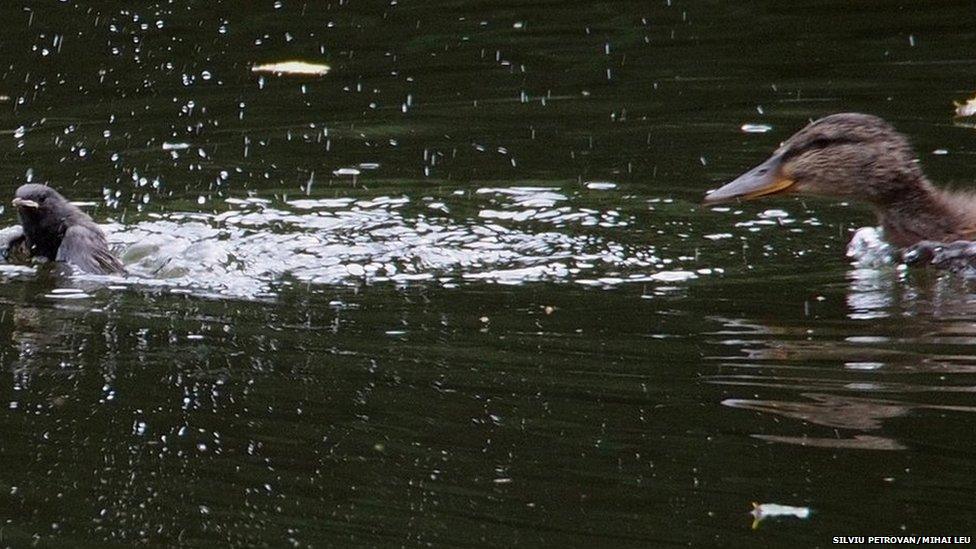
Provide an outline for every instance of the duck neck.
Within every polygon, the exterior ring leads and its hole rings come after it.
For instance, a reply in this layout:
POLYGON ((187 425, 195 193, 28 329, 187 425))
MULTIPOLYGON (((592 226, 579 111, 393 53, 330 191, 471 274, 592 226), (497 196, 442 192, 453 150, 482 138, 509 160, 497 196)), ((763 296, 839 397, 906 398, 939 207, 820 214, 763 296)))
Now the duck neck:
POLYGON ((959 239, 958 231, 959 221, 955 212, 942 192, 931 184, 923 175, 908 184, 901 185, 897 197, 875 205, 880 224, 884 229, 886 241, 896 246, 905 248, 923 240, 950 241, 959 239))

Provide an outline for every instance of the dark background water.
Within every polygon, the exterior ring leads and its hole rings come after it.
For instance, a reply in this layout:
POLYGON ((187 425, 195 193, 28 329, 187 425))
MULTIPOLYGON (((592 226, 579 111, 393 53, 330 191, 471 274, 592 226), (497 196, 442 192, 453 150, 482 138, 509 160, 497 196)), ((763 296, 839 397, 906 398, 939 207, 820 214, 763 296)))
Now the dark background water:
POLYGON ((867 208, 828 201, 777 200, 710 211, 697 206, 704 192, 750 167, 811 118, 852 109, 882 115, 912 137, 927 173, 938 182, 965 188, 976 172, 976 134, 964 120, 951 118, 952 101, 972 96, 975 34, 972 2, 735 2, 302 1, 134 3, 102 1, 4 2, 0 57, 1 197, 28 179, 50 183, 102 221, 134 274, 127 281, 64 279, 36 269, 6 267, 0 274, 0 544, 14 546, 236 545, 240 546, 549 545, 646 546, 826 546, 834 535, 974 535, 976 300, 969 282, 939 273, 852 264, 844 252, 852 231, 873 221, 867 208), (309 78, 251 74, 251 65, 291 59, 328 63, 329 75, 309 78), (752 501, 810 508, 810 518, 768 518, 752 529, 752 501), (764 133, 743 132, 743 123, 770 126, 764 133))

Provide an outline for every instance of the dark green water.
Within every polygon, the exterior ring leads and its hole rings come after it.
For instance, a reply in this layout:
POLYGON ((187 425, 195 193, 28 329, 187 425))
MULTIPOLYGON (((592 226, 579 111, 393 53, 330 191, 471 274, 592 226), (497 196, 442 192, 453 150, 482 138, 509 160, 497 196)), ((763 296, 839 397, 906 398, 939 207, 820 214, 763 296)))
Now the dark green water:
POLYGON ((972 283, 939 273, 851 263, 844 252, 854 230, 873 223, 867 208, 828 201, 777 200, 713 211, 696 206, 706 191, 753 165, 810 118, 850 109, 882 115, 913 138, 928 175, 943 184, 972 185, 976 171, 976 133, 952 117, 952 101, 972 96, 975 36, 972 2, 752 2, 306 1, 136 3, 93 1, 3 3, 0 48, 1 197, 28 179, 49 183, 81 203, 105 227, 134 274, 127 281, 59 278, 32 268, 2 266, 0 300, 0 544, 12 546, 538 546, 828 546, 834 536, 909 535, 972 536, 976 509, 976 295, 972 283), (251 65, 291 59, 328 63, 329 75, 303 78, 252 74, 251 65), (771 517, 752 529, 752 501, 810 508, 809 518, 771 517), (743 124, 768 125, 765 133, 744 133, 743 124))

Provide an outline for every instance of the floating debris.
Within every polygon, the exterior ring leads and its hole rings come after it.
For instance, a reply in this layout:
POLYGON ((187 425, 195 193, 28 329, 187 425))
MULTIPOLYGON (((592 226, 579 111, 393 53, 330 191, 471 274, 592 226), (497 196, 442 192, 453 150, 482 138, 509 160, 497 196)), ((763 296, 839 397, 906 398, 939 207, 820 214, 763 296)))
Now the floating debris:
POLYGON ((588 189, 595 190, 611 190, 617 187, 617 183, 607 182, 586 182, 585 185, 588 189))
POLYGON ((967 117, 976 115, 976 96, 975 96, 963 102, 958 102, 954 101, 953 103, 955 107, 955 115, 959 117, 967 117))
POLYGON ((330 71, 330 66, 322 63, 314 63, 294 60, 296 61, 288 61, 255 65, 251 69, 253 73, 269 73, 279 75, 323 76, 330 71))
POLYGON ((806 519, 810 517, 811 513, 811 509, 807 507, 798 507, 773 503, 762 503, 752 502, 753 508, 750 513, 754 518, 752 525, 752 529, 757 529, 760 523, 765 519, 773 517, 794 517, 800 519, 806 519))
POLYGON ((754 124, 749 123, 743 124, 740 128, 740 130, 746 133, 766 133, 772 130, 772 126, 764 124, 754 124))

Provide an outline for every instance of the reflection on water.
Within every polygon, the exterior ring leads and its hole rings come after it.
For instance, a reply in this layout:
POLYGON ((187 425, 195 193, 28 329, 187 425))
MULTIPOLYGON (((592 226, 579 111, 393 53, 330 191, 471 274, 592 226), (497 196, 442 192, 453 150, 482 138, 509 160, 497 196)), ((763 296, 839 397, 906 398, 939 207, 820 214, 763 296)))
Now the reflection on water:
POLYGON ((885 262, 876 267, 858 266, 848 272, 849 283, 844 296, 850 320, 868 322, 889 318, 919 315, 926 320, 915 320, 896 335, 848 335, 828 329, 755 324, 743 320, 717 318, 725 328, 711 333, 721 345, 733 347, 742 356, 716 356, 711 359, 721 361, 722 372, 706 377, 708 383, 787 395, 790 399, 725 398, 721 405, 801 421, 803 435, 753 433, 754 438, 766 441, 817 447, 874 450, 905 450, 910 447, 896 438, 877 434, 888 420, 938 411, 949 417, 976 412, 969 399, 932 398, 938 395, 976 393, 976 301, 967 290, 970 281, 950 273, 922 272, 912 278, 906 270, 885 262), (830 428, 830 437, 815 426, 830 428), (932 402, 918 401, 920 396, 932 402))
MULTIPOLYGON (((813 402, 794 402, 730 399, 721 402, 726 406, 782 416, 818 425, 856 431, 869 431, 881 428, 883 420, 903 416, 916 409, 927 409, 975 413, 976 407, 966 406, 941 406, 867 398, 851 397, 823 394, 806 393, 798 395, 813 402)), ((752 436, 767 441, 824 447, 878 450, 905 450, 905 446, 896 440, 883 436, 856 434, 848 439, 836 432, 834 437, 789 436, 758 434, 752 436)), ((852 389, 872 391, 870 387, 852 387, 852 389)))
POLYGON ((904 450, 907 448, 897 441, 889 438, 866 435, 856 435, 851 438, 821 438, 805 436, 799 437, 757 434, 752 436, 758 439, 773 442, 804 446, 839 449, 864 450, 904 450))

